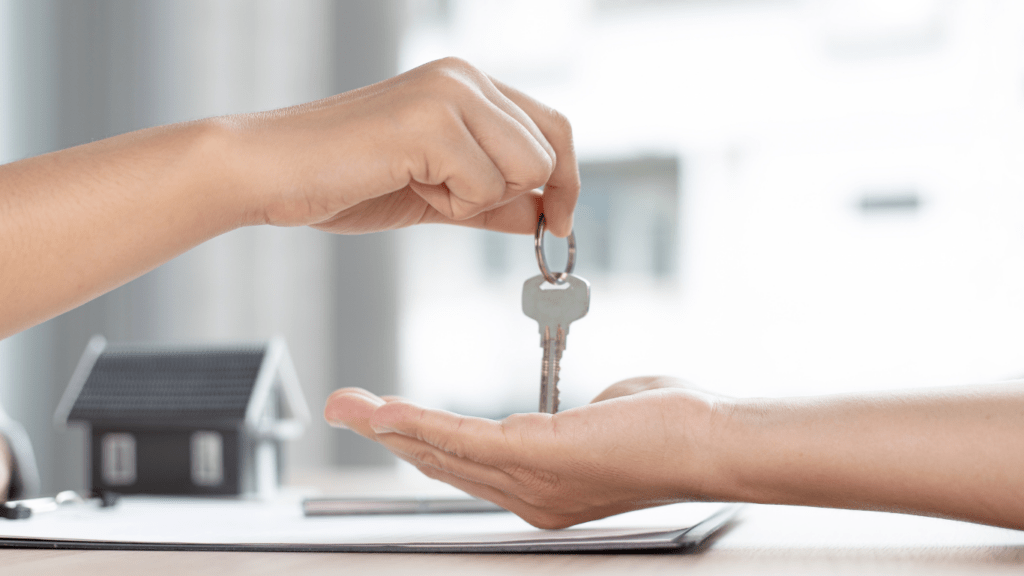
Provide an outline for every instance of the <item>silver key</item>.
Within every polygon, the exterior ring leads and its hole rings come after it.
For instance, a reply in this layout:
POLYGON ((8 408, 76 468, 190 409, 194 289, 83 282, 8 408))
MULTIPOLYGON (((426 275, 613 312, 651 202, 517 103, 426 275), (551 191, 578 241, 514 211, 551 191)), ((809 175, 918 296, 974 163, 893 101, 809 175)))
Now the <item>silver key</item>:
POLYGON ((590 295, 590 285, 586 280, 567 273, 562 273, 562 282, 555 284, 548 282, 543 274, 530 278, 524 283, 522 300, 523 312, 538 322, 543 352, 541 376, 540 411, 553 414, 558 410, 559 396, 558 392, 559 364, 565 347, 570 324, 586 315, 589 309, 590 295))

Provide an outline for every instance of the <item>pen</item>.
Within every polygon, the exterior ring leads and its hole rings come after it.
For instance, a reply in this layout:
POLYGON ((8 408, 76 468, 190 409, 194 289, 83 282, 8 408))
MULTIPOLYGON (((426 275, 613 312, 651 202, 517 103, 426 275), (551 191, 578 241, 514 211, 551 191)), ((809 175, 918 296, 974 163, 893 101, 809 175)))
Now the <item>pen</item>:
POLYGON ((303 501, 303 511, 305 516, 362 515, 378 515, 393 514, 397 515, 418 514, 467 513, 505 512, 502 508, 485 500, 461 498, 312 498, 303 501))

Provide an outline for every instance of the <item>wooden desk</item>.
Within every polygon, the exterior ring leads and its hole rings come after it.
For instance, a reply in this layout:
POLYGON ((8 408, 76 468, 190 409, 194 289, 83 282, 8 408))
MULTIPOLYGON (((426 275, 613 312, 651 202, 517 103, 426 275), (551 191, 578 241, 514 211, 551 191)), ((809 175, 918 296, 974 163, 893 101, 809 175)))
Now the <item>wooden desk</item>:
MULTIPOLYGON (((920 575, 968 574, 972 576, 1024 573, 1024 533, 951 521, 881 513, 749 505, 732 525, 719 534, 709 546, 693 554, 593 555, 487 555, 247 553, 0 550, 0 572, 7 574, 69 574, 73 576, 132 574, 155 576, 167 574, 247 574, 284 576, 354 574, 372 576, 403 574, 456 576, 460 575, 577 574, 699 574, 716 575, 749 574, 767 575, 780 574, 903 574, 920 575)), ((409 490, 407 486, 424 483, 411 478, 385 481, 379 473, 342 473, 338 477, 318 482, 335 492, 360 493, 409 490)))

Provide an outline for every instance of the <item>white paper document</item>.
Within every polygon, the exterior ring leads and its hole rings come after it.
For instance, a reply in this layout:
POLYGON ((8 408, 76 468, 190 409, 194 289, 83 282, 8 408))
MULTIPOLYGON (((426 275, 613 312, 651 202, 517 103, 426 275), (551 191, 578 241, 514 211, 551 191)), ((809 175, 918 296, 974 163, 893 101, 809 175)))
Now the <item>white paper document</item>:
POLYGON ((537 530, 511 513, 433 514, 304 517, 299 498, 283 498, 271 502, 239 500, 162 497, 124 497, 115 507, 100 508, 94 504, 69 505, 22 520, 0 520, 0 546, 62 548, 327 551, 448 552, 569 552, 659 549, 674 550, 695 546, 728 521, 737 506, 708 503, 684 503, 628 513, 562 530, 537 530))

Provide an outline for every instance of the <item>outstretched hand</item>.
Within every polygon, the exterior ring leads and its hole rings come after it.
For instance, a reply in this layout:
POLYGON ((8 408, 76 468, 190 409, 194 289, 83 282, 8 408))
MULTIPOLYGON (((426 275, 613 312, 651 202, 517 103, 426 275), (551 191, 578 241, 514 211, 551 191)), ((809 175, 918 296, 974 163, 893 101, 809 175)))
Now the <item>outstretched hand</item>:
POLYGON ((448 412, 424 408, 395 397, 380 398, 359 388, 344 388, 333 393, 326 404, 325 417, 333 425, 347 428, 382 445, 429 476, 508 509, 539 528, 560 528, 632 510, 680 501, 706 499, 704 481, 710 456, 704 452, 707 436, 713 433, 720 398, 680 386, 681 382, 664 378, 637 378, 618 383, 599 395, 591 404, 552 415, 538 413, 516 414, 500 421, 462 416, 448 412))

